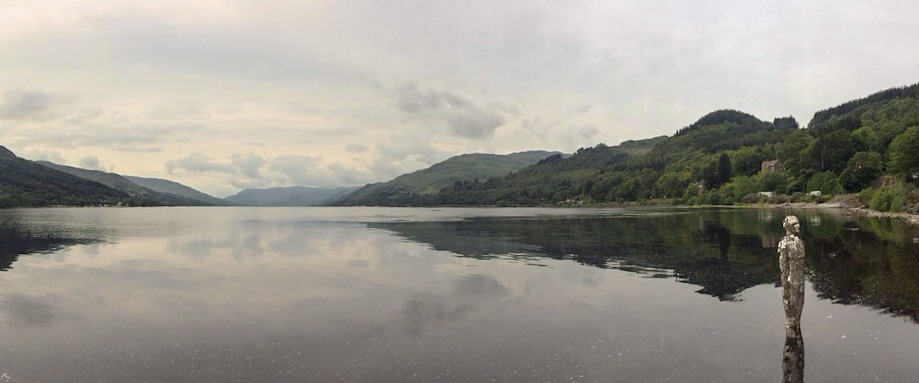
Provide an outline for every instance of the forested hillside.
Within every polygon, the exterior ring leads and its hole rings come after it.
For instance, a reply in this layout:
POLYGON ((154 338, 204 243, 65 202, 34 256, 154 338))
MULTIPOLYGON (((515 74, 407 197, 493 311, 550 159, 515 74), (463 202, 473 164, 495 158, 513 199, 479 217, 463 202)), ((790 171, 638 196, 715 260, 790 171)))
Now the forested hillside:
POLYGON ((85 169, 51 163, 46 161, 36 161, 38 164, 84 179, 97 182, 125 193, 132 197, 143 198, 148 199, 157 204, 177 206, 211 205, 206 203, 174 194, 155 191, 136 184, 116 173, 85 169))
POLYGON ((171 193, 154 190, 138 185, 127 178, 114 173, 78 168, 41 161, 35 162, 20 158, 4 147, 0 146, 0 208, 13 207, 68 206, 168 206, 229 204, 228 202, 211 197, 186 187, 185 188, 219 202, 212 203, 171 193))
POLYGON ((915 212, 919 194, 915 189, 916 178, 919 173, 919 83, 911 86, 890 89, 816 113, 806 129, 795 132, 784 140, 777 153, 787 169, 786 177, 793 181, 787 191, 820 190, 825 193, 860 192, 859 199, 873 209, 896 211, 910 210, 915 212))
POLYGON ((649 148, 645 154, 627 156, 619 148, 602 145, 593 148, 580 150, 570 158, 541 163, 500 179, 492 179, 482 184, 459 184, 438 193, 435 203, 442 204, 531 205, 637 201, 641 200, 682 197, 693 183, 702 184, 704 188, 716 188, 728 182, 734 174, 753 174, 759 170, 760 162, 773 154, 775 144, 797 126, 791 119, 780 119, 772 123, 762 121, 749 114, 730 110, 722 110, 705 115, 693 124, 681 129, 673 136, 638 141, 649 148))
POLYGON ((97 182, 87 180, 58 171, 18 157, 4 147, 0 146, 0 207, 19 207, 65 205, 72 206, 86 205, 123 204, 150 204, 150 201, 131 197, 125 193, 111 188, 97 182))
POLYGON ((455 156, 422 170, 402 175, 388 182, 367 185, 339 199, 335 204, 344 205, 399 205, 414 204, 457 182, 481 180, 504 175, 534 164, 543 159, 555 155, 561 157, 561 153, 542 151, 527 151, 504 155, 475 153, 455 156))
POLYGON ((878 211, 919 211, 919 194, 914 186, 919 173, 919 84, 887 90, 816 113, 806 128, 801 129, 793 117, 777 118, 769 122, 739 111, 721 110, 707 114, 688 126, 677 130, 673 136, 627 142, 611 147, 603 145, 581 149, 569 158, 553 156, 506 176, 456 182, 435 194, 410 196, 389 204, 406 205, 497 205, 520 206, 613 203, 725 204, 765 202, 767 193, 776 194, 768 202, 808 201, 846 192, 859 193, 859 200, 878 211))

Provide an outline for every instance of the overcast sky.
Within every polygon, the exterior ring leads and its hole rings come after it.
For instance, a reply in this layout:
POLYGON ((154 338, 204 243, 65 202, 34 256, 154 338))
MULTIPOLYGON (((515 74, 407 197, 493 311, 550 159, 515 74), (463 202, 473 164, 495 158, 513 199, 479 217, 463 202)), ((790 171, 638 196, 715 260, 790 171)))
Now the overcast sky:
POLYGON ((919 1, 493 1, 217 1, 0 1, 0 143, 23 157, 128 174, 169 178, 222 197, 245 187, 354 185, 385 180, 465 152, 505 153, 533 149, 572 151, 580 147, 669 134, 715 109, 739 109, 763 119, 792 115, 805 125, 816 110, 887 88, 919 82, 919 1))

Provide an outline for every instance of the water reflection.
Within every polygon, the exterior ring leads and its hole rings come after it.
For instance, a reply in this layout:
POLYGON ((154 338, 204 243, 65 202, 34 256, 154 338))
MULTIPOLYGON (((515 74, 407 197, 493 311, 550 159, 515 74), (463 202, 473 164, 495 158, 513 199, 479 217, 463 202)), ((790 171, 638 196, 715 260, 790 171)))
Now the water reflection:
POLYGON ((35 228, 23 226, 17 221, 0 220, 0 271, 8 271, 20 256, 37 253, 50 253, 71 245, 96 243, 100 240, 84 237, 70 237, 52 227, 45 227, 35 228))
MULTIPOLYGON (((436 250, 448 251, 460 256, 482 259, 502 258, 539 265, 539 258, 569 259, 585 265, 624 270, 652 278, 670 278, 700 286, 698 292, 728 301, 741 299, 743 290, 762 284, 780 284, 780 271, 774 253, 782 234, 781 225, 783 211, 739 209, 701 211, 690 214, 652 215, 639 217, 513 218, 491 217, 469 218, 459 221, 421 222, 374 222, 367 226, 393 232, 411 241, 425 243, 436 250)), ((809 250, 805 262, 808 275, 820 297, 837 303, 867 305, 895 315, 905 315, 919 322, 919 245, 911 240, 919 234, 916 228, 898 221, 867 218, 851 218, 814 211, 796 211, 803 219, 803 238, 809 250)))
POLYGON ((473 218, 461 221, 445 222, 405 222, 371 223, 371 227, 389 230, 413 241, 427 243, 435 249, 449 251, 462 256, 485 259, 496 257, 513 258, 529 261, 543 257, 558 259, 570 259, 583 264, 604 268, 616 268, 652 277, 673 276, 682 281, 701 286, 699 292, 717 297, 723 300, 735 300, 737 294, 747 288, 760 284, 777 282, 778 267, 771 255, 775 250, 762 247, 759 233, 768 226, 757 221, 736 220, 739 225, 753 225, 744 231, 731 230, 724 223, 710 217, 679 214, 636 218, 597 218, 583 217, 560 220, 540 218, 473 218))
POLYGON ((786 234, 778 245, 778 256, 781 272, 781 281, 783 305, 785 316, 785 345, 783 351, 783 381, 787 383, 802 383, 804 378, 804 350, 803 335, 801 329, 801 316, 803 308, 805 295, 804 274, 805 252, 804 242, 797 236, 800 231, 799 219, 793 215, 789 215, 784 219, 783 224, 786 234))
MULTIPOLYGON (((48 237, 59 246, 18 247, 17 254, 53 253, 18 257, 13 269, 0 274, 0 375, 7 373, 16 381, 409 381, 721 381, 776 382, 785 351, 803 361, 803 341, 782 349, 785 316, 781 312, 780 268, 775 256, 785 212, 762 213, 755 210, 695 211, 617 211, 604 215, 543 216, 522 208, 489 218, 470 210, 419 211, 348 210, 336 221, 339 210, 228 208, 220 209, 109 209, 31 210, 3 222, 16 223, 15 244, 48 237)), ((919 339, 915 324, 862 307, 830 304, 827 285, 870 307, 873 299, 901 312, 914 302, 909 287, 916 275, 909 258, 911 232, 896 225, 881 233, 869 223, 830 215, 815 223, 803 214, 807 275, 808 310, 801 319, 808 330, 808 380, 909 381, 914 375, 919 339), (894 285, 884 285, 888 273, 900 273, 894 285), (847 250, 833 243, 843 240, 855 243, 847 250), (900 295, 898 300, 878 295, 880 290, 900 295), (888 251, 877 256, 864 253, 880 247, 888 251), (854 262, 869 270, 843 270, 854 262), (872 277, 881 285, 864 285, 872 277), (837 268, 845 278, 833 279, 837 268)))

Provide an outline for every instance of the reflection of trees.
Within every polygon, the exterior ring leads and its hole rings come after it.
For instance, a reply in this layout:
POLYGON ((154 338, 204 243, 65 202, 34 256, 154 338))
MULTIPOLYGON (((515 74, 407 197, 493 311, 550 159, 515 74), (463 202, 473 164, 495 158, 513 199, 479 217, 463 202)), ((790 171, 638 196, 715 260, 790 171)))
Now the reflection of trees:
POLYGON ((844 304, 861 304, 873 307, 891 314, 908 316, 919 323, 919 244, 912 241, 919 233, 916 228, 902 222, 862 217, 848 224, 832 236, 813 238, 806 237, 808 250, 808 267, 812 274, 812 279, 820 297, 844 304))
MULTIPOLYGON (((781 213, 765 214, 760 209, 697 210, 696 211, 633 217, 519 218, 474 218, 462 221, 442 222, 403 222, 371 223, 371 227, 392 231, 408 239, 428 244, 435 249, 453 252, 462 256, 483 258, 508 257, 546 257, 572 260, 587 265, 625 270, 653 277, 672 276, 681 281, 701 286, 699 292, 730 301, 746 288, 765 283, 778 283, 779 271, 772 246, 781 235, 781 213)), ((919 321, 919 246, 912 239, 919 236, 919 230, 896 221, 861 218, 854 220, 813 211, 795 212, 802 218, 804 240, 808 249, 806 263, 808 274, 820 296, 844 304, 864 304, 890 313, 909 316, 919 321)))
POLYGON ((98 242, 99 241, 85 238, 67 238, 47 230, 38 231, 27 229, 19 225, 12 223, 0 223, 0 271, 4 271, 9 270, 14 262, 22 255, 55 251, 63 247, 79 244, 98 242))
POLYGON ((430 244, 434 249, 450 251, 463 256, 485 258, 500 256, 534 257, 539 256, 561 259, 571 259, 582 264, 605 268, 613 268, 655 276, 661 276, 661 268, 671 272, 679 280, 701 286, 699 292, 727 300, 733 300, 736 294, 749 287, 778 281, 778 268, 772 256, 774 250, 762 247, 762 240, 759 235, 769 225, 756 219, 732 219, 733 211, 721 220, 722 212, 709 211, 697 214, 678 214, 628 218, 586 217, 561 219, 539 218, 475 218, 463 221, 374 223, 369 226, 393 231, 409 239, 430 244))

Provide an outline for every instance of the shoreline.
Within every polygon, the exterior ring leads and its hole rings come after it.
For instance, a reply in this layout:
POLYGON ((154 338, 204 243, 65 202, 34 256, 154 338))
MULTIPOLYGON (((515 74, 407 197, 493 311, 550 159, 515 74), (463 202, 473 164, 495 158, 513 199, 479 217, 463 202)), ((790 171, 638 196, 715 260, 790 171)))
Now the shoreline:
POLYGON ((726 205, 690 205, 668 204, 654 204, 620 203, 588 204, 572 206, 544 205, 529 206, 461 205, 427 206, 288 206, 231 206, 209 205, 182 205, 120 206, 36 206, 4 207, 0 210, 27 209, 72 208, 72 209, 87 208, 154 208, 187 207, 282 207, 288 208, 293 207, 311 208, 318 207, 381 207, 404 208, 566 208, 570 209, 613 208, 674 208, 689 209, 722 208, 742 209, 757 208, 788 209, 816 209, 837 210, 847 216, 859 216, 900 220, 912 225, 919 225, 919 214, 887 212, 876 211, 860 206, 847 206, 852 199, 835 199, 826 203, 806 202, 790 202, 778 204, 748 204, 726 205))
POLYGON ((733 205, 717 205, 695 206, 686 206, 674 205, 673 207, 689 208, 698 207, 739 208, 773 208, 796 209, 813 209, 836 210, 840 212, 845 216, 858 216, 874 218, 881 218, 899 220, 909 224, 919 226, 919 214, 912 214, 903 212, 899 213, 891 212, 882 212, 862 207, 850 206, 840 203, 824 203, 820 204, 816 203, 799 202, 797 203, 769 204, 733 205))
POLYGON ((885 212, 881 212, 869 209, 857 207, 840 207, 845 215, 863 216, 875 218, 884 218, 901 220, 909 224, 919 226, 919 214, 899 213, 885 212))

